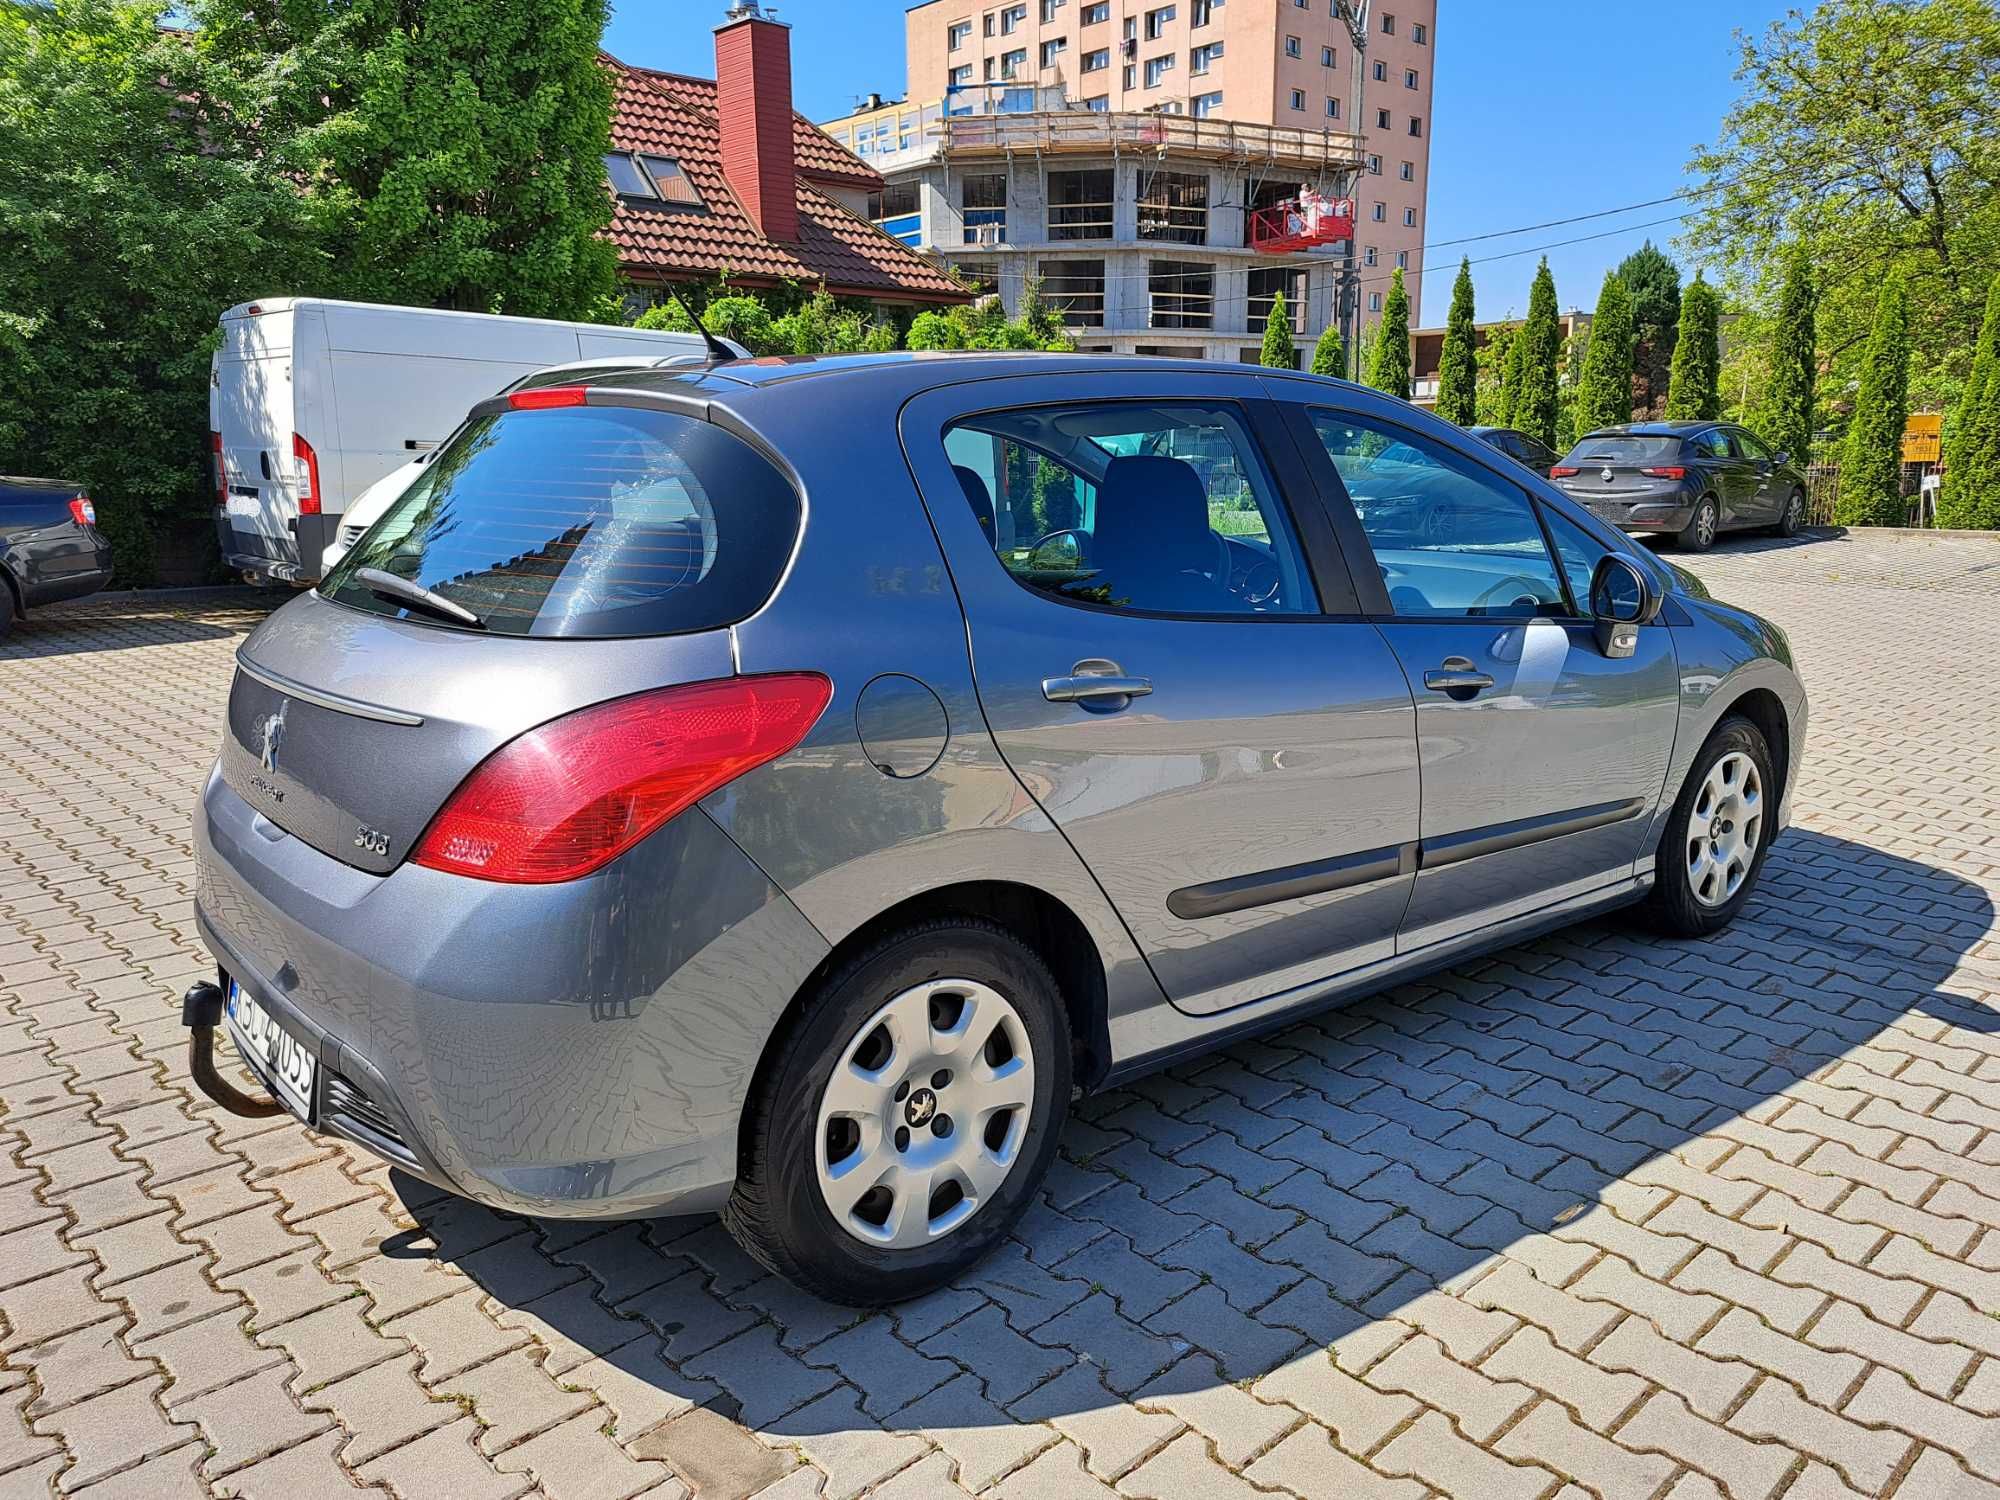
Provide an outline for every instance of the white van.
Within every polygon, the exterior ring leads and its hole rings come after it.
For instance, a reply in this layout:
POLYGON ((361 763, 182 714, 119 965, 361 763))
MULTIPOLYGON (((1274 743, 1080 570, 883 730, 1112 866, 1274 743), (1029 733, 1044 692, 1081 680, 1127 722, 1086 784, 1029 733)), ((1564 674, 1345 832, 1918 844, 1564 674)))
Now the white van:
POLYGON ((255 579, 304 585, 317 581, 323 550, 336 539, 347 503, 387 475, 443 443, 474 405, 534 371, 573 362, 631 357, 637 362, 684 354, 693 361, 707 357, 697 334, 308 298, 271 298, 232 307, 221 315, 222 343, 211 363, 210 446, 214 456, 218 533, 226 565, 255 579))

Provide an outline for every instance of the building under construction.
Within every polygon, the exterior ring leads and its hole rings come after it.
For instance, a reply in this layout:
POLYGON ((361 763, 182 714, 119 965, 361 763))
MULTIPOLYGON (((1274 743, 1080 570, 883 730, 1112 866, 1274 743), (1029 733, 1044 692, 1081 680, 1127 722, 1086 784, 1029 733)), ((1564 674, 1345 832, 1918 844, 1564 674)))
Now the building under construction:
POLYGON ((869 101, 868 107, 824 127, 881 173, 887 185, 870 209, 887 233, 935 255, 963 278, 998 294, 1013 312, 1031 278, 1039 278, 1044 299, 1060 311, 1083 349, 1255 361, 1274 300, 1281 294, 1297 340, 1311 340, 1335 318, 1338 286, 1354 232, 1354 191, 1368 161, 1360 138, 1347 132, 1199 117, 1162 111, 1126 112, 1074 107, 1056 90, 973 88, 928 106, 869 101))

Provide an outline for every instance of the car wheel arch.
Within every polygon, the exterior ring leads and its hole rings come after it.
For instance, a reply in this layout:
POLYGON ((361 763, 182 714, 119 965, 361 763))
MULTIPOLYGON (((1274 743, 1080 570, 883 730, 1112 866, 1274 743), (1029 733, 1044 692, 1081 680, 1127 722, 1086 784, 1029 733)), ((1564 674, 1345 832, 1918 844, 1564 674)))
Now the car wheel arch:
POLYGON ((1770 754, 1775 781, 1780 791, 1788 785, 1792 748, 1790 744, 1789 723, 1785 708, 1775 692, 1766 687, 1756 686, 1731 699, 1718 710, 1709 737, 1732 715, 1748 719, 1763 736, 1770 754))
POLYGON ((745 1098, 756 1096, 778 1049, 776 1044, 827 979, 853 956, 895 932, 924 921, 944 917, 970 917, 993 922, 1032 948, 1053 973, 1068 1008, 1076 1085, 1088 1094, 1109 1074, 1108 988, 1102 956, 1085 923, 1065 902, 1036 887, 1013 881, 983 880, 947 884, 913 895, 865 920, 835 943, 790 999, 764 1044, 745 1098))

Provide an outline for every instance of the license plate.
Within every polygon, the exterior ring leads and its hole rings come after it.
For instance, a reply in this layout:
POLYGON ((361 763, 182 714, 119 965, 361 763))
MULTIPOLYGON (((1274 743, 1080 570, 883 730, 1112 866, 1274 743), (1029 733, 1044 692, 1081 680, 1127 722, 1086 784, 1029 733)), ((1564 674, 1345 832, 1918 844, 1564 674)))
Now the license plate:
POLYGON ((271 1087, 282 1103, 302 1120, 309 1120, 317 1060, 309 1048, 281 1027, 261 1005, 232 979, 229 983, 226 1009, 230 1034, 240 1054, 271 1087))
POLYGON ((239 495, 232 493, 226 497, 225 512, 232 520, 256 521, 262 517, 262 498, 256 495, 239 495))

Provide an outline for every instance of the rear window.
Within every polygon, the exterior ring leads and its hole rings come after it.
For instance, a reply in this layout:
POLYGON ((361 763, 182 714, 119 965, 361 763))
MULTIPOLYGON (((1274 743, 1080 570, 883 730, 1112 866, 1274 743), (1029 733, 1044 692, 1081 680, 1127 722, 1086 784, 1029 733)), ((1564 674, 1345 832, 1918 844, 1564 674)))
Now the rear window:
POLYGON ((1573 463, 1647 464, 1677 456, 1681 439, 1676 435, 1604 434, 1586 437, 1579 442, 1565 461, 1573 463))
POLYGON ((578 407, 506 413, 472 420, 321 583, 320 594, 359 609, 460 629, 370 590, 356 575, 364 567, 399 575, 478 615, 490 633, 541 637, 596 638, 662 635, 722 628, 752 615, 769 598, 791 552, 800 524, 800 499, 785 477, 753 448, 709 422, 673 413, 629 407, 578 407))

